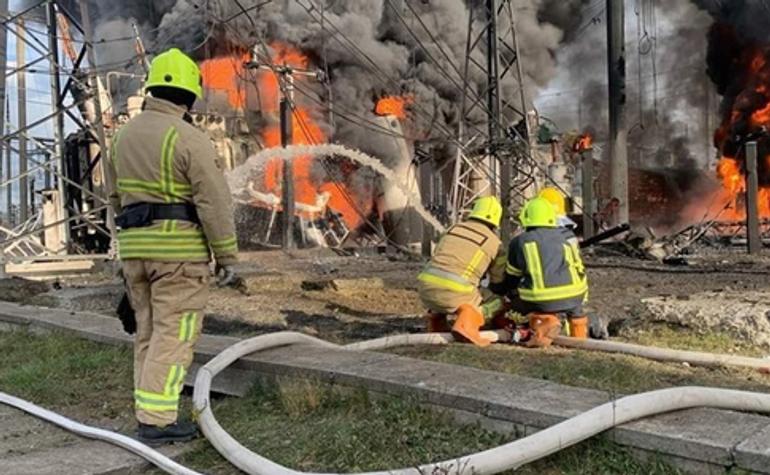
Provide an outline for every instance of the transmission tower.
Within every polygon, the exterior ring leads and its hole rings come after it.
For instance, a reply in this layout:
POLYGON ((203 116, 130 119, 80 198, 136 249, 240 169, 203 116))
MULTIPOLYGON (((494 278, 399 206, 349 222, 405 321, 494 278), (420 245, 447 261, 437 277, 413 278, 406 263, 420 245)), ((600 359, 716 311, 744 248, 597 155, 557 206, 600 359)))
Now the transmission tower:
POLYGON ((102 153, 108 140, 110 97, 97 74, 88 4, 82 0, 70 11, 71 2, 46 0, 20 12, 9 12, 7 0, 0 0, 0 15, 3 20, 0 43, 4 54, 9 40, 16 42, 16 62, 9 62, 6 54, 0 55, 0 69, 6 72, 0 83, 0 129, 3 160, 0 181, 4 205, 0 212, 0 277, 14 265, 22 265, 29 269, 44 262, 46 271, 69 270, 86 266, 95 259, 110 257, 113 237, 109 207, 103 182, 102 153), (17 110, 12 114, 6 92, 13 89, 17 90, 17 110), (67 147, 67 142, 79 139, 81 147, 67 147), (68 154, 72 149, 82 151, 68 154), (31 87, 32 83, 43 86, 31 87))
POLYGON ((453 222, 460 220, 469 210, 474 200, 480 196, 495 195, 500 197, 504 207, 503 236, 510 235, 510 224, 507 218, 510 206, 512 180, 517 171, 515 165, 522 153, 526 154, 530 135, 526 109, 526 95, 523 80, 522 66, 518 48, 514 4, 513 0, 485 0, 471 5, 469 9, 468 30, 464 68, 464 86, 462 102, 463 117, 458 135, 462 146, 455 161, 453 185, 450 194, 453 222), (501 94, 501 85, 507 81, 516 83, 519 93, 505 101, 501 94), (481 91, 474 91, 471 77, 477 77, 481 73, 487 77, 486 87, 481 91), (517 123, 524 124, 518 130, 512 126, 517 123), (485 118, 481 123, 479 117, 485 118))

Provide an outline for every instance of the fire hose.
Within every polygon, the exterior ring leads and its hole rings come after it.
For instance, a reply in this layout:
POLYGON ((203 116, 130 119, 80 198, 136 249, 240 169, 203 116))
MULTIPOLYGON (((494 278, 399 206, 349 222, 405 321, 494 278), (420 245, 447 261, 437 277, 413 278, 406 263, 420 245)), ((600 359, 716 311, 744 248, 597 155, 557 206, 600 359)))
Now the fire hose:
MULTIPOLYGON (((681 387, 653 391, 625 397, 602 405, 527 437, 484 451, 445 461, 425 464, 418 467, 372 472, 360 475, 422 475, 426 473, 444 473, 448 474, 475 473, 482 475, 490 475, 517 468, 545 457, 614 427, 635 420, 663 413, 697 407, 705 407, 752 412, 770 413, 770 395, 743 391, 698 387, 681 387)), ((220 426, 212 412, 210 397, 210 389, 213 378, 236 360, 248 354, 277 347, 295 344, 309 344, 360 351, 407 345, 446 344, 455 341, 450 334, 400 335, 341 346, 302 334, 290 332, 279 332, 255 337, 236 343, 219 354, 198 370, 194 387, 193 404, 202 432, 208 440, 229 462, 250 475, 318 475, 289 469, 246 449, 220 426)), ((0 402, 50 422, 81 436, 104 441, 133 452, 169 474, 176 475, 204 475, 181 465, 153 449, 127 436, 81 424, 28 402, 0 392, 0 402)), ((503 339, 504 332, 485 332, 481 335, 495 342, 503 339)), ((556 341, 567 342, 572 339, 561 338, 556 341)))

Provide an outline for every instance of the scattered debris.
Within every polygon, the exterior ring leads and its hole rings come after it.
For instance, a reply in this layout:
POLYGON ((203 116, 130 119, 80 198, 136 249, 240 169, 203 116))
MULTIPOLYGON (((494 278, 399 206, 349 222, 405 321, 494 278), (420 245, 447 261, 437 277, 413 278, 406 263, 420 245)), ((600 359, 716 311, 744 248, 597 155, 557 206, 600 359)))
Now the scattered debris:
POLYGON ((684 295, 669 295, 642 299, 634 310, 634 324, 655 323, 662 323, 686 328, 694 332, 704 334, 724 334, 759 347, 770 348, 770 321, 767 317, 767 313, 770 309, 770 292, 762 291, 730 291, 706 292, 684 295))
POLYGON ((310 291, 323 291, 327 290, 342 291, 356 291, 376 289, 385 289, 385 282, 379 278, 360 278, 358 279, 338 279, 314 281, 303 281, 301 286, 303 290, 310 291))

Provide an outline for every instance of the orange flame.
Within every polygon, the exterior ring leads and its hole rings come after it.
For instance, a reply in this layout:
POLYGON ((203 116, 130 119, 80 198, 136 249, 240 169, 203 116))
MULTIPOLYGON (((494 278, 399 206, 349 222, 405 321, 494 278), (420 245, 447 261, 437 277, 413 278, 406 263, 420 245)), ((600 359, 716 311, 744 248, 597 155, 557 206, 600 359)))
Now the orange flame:
MULTIPOLYGON (((369 213, 373 205, 356 197, 351 189, 343 183, 315 183, 312 178, 311 170, 314 160, 311 156, 295 158, 292 162, 295 194, 295 201, 304 204, 315 205, 317 197, 324 192, 330 193, 328 208, 341 214, 347 226, 355 230, 363 221, 361 214, 369 213)), ((239 78, 244 77, 243 63, 249 59, 246 54, 204 61, 201 66, 204 86, 210 90, 226 92, 231 107, 246 108, 245 84, 239 84, 239 78)), ((260 70, 256 75, 261 113, 267 118, 268 125, 259 133, 266 148, 282 147, 279 113, 282 94, 278 75, 271 71, 260 70)), ((315 111, 295 102, 292 114, 292 136, 288 142, 295 145, 313 145, 327 142, 327 138, 320 124, 314 119, 315 111)), ((307 70, 311 67, 309 58, 289 45, 274 43, 270 45, 273 65, 307 70)), ((264 175, 264 192, 282 196, 283 161, 275 158, 266 164, 264 175)), ((308 80, 303 76, 296 75, 294 81, 308 80)))
MULTIPOLYGON (((733 158, 723 157, 717 164, 717 174, 722 182, 723 190, 711 206, 710 214, 721 213, 719 220, 746 220, 745 197, 747 186, 745 176, 741 167, 741 162, 733 158), (724 209, 725 203, 729 204, 728 208, 724 209)), ((758 206, 760 218, 770 218, 770 188, 761 187, 758 193, 758 206)), ((770 155, 764 159, 770 164, 770 155)))
POLYGON ((217 58, 204 61, 201 65, 201 73, 204 85, 208 90, 223 92, 227 95, 229 104, 234 108, 243 109, 246 103, 246 98, 245 89, 241 87, 240 80, 243 76, 243 63, 248 60, 248 54, 243 54, 232 57, 217 58))
POLYGON ((579 152, 587 150, 591 148, 593 143, 593 137, 589 134, 585 134, 578 139, 575 143, 574 147, 573 147, 575 151, 579 152))
POLYGON ((395 116, 399 119, 402 120, 406 118, 407 108, 413 101, 412 96, 386 96, 377 101, 375 108, 375 114, 382 116, 391 115, 395 116))

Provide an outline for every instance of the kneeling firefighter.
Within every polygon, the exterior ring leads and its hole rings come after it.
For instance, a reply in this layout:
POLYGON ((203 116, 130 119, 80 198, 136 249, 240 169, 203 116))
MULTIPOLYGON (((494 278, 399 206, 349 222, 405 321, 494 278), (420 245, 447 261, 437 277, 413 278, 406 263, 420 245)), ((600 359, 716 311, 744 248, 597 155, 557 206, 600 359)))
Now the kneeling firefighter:
POLYGON ((151 64, 146 86, 149 93, 141 113, 122 127, 112 141, 106 180, 119 231, 117 236, 123 275, 127 284, 129 309, 126 301, 121 304, 121 315, 125 316, 133 310, 136 326, 124 319, 127 331, 135 330, 134 359, 134 398, 139 440, 152 444, 190 440, 198 430, 194 423, 177 421, 180 393, 187 370, 193 359, 193 347, 200 335, 204 309, 208 297, 210 277, 209 263, 213 252, 218 272, 225 271, 220 285, 235 278, 233 267, 237 261, 237 246, 230 191, 222 173, 212 143, 205 134, 192 126, 189 111, 202 92, 201 75, 197 64, 178 49, 172 49, 157 56, 151 64))
POLYGON ((447 314, 457 314, 457 319, 451 330, 457 337, 481 346, 487 346, 490 342, 480 337, 479 330, 487 319, 503 307, 503 298, 494 295, 484 303, 479 284, 487 273, 504 278, 505 256, 500 254, 502 244, 496 233, 502 217, 502 206, 497 198, 491 196, 478 199, 469 215, 467 220, 451 227, 440 240, 431 260, 418 277, 418 290, 421 301, 429 311, 428 332, 446 332, 450 330, 447 321, 447 314), (495 266, 501 269, 495 273, 495 266))
POLYGON ((583 314, 582 305, 588 294, 588 284, 578 242, 571 230, 558 226, 558 216, 552 204, 543 198, 535 198, 526 203, 518 219, 526 230, 511 241, 508 251, 505 279, 496 291, 510 295, 510 310, 523 315, 529 315, 529 324, 532 335, 527 346, 549 346, 560 331, 561 323, 558 315, 565 315, 570 325, 571 337, 587 338, 588 319, 583 314))
POLYGON ((557 226, 560 227, 569 229, 573 231, 577 228, 577 224, 567 216, 566 209, 566 200, 564 194, 559 190, 553 187, 545 187, 538 193, 537 197, 542 198, 551 203, 555 210, 557 215, 557 226))

